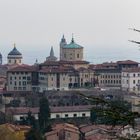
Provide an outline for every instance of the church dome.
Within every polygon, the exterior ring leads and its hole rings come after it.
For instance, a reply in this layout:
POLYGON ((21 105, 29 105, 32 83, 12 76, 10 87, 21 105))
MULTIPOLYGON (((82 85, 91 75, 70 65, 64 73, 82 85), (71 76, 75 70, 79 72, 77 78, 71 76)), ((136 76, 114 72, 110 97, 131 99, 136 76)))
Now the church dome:
POLYGON ((73 49, 78 48, 83 48, 83 47, 75 43, 73 37, 71 43, 64 46, 63 48, 69 48, 73 49))
POLYGON ((22 55, 16 48, 15 46, 12 51, 10 51, 8 55, 22 55))

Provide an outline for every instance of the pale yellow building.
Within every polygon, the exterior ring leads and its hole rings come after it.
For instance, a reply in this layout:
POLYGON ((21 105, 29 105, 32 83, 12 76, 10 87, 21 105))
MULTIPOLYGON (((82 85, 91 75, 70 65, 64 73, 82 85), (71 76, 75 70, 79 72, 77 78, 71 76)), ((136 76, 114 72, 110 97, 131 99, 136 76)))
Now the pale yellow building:
POLYGON ((83 47, 75 43, 74 39, 73 37, 70 44, 67 44, 65 39, 63 35, 63 37, 60 43, 60 60, 69 61, 82 61, 83 59, 83 47))

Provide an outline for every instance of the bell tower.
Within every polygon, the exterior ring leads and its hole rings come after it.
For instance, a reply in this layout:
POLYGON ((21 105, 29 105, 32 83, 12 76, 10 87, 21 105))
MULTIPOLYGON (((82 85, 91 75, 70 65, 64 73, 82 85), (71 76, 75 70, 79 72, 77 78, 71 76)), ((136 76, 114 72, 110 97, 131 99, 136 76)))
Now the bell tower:
POLYGON ((62 52, 63 48, 63 47, 67 45, 66 39, 65 38, 63 34, 61 41, 60 42, 60 60, 62 60, 63 54, 62 55, 63 51, 62 52))

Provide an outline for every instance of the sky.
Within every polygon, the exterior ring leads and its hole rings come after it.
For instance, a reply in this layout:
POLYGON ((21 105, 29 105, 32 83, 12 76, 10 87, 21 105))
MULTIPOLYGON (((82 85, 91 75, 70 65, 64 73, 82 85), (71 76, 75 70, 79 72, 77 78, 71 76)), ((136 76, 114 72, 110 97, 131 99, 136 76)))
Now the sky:
POLYGON ((140 0, 0 0, 0 52, 2 52, 4 64, 7 60, 7 54, 12 50, 14 42, 16 43, 16 47, 23 55, 23 62, 33 64, 37 58, 40 63, 44 61, 49 54, 51 46, 53 46, 55 54, 59 59, 59 44, 63 33, 68 43, 71 41, 72 34, 74 34, 74 38, 76 43, 82 45, 84 48, 84 59, 92 63, 98 63, 129 59, 134 60, 140 62, 140 56, 139 58, 140 51, 138 45, 130 42, 127 40, 135 40, 140 41, 140 33, 127 29, 132 28, 140 29, 140 0))

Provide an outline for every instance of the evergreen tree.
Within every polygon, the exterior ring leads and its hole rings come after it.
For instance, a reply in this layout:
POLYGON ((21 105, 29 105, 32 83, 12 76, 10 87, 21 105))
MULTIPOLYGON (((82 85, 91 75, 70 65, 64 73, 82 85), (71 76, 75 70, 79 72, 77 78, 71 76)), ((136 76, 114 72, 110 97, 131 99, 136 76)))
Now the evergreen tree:
POLYGON ((25 134, 25 140, 43 140, 43 139, 40 133, 36 130, 32 128, 30 131, 25 134))
POLYGON ((27 120, 27 124, 32 126, 33 128, 37 128, 36 127, 35 117, 33 116, 31 110, 30 112, 29 110, 28 115, 26 119, 27 120))
POLYGON ((49 125, 50 111, 49 104, 47 98, 44 97, 40 99, 39 104, 39 115, 38 113, 39 121, 39 125, 41 130, 45 130, 50 124, 49 125))

